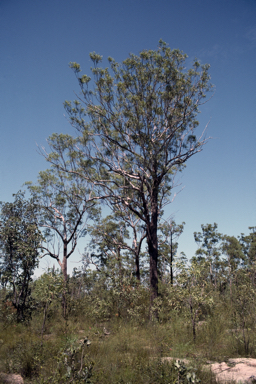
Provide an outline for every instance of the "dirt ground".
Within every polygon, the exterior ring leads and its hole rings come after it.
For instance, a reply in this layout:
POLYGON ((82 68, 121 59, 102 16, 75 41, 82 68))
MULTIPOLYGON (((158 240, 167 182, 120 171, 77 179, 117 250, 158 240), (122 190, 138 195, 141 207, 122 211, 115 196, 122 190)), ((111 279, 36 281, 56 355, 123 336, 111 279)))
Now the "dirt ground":
MULTIPOLYGON (((256 383, 256 359, 248 358, 230 358, 227 362, 217 363, 210 363, 206 367, 212 370, 216 376, 219 383, 224 384, 227 382, 234 380, 238 384, 252 384, 256 383)), ((174 357, 164 357, 163 360, 168 361, 174 360, 174 357)), ((180 359, 187 365, 189 365, 189 359, 180 359)))
POLYGON ((210 364, 212 371, 216 374, 217 378, 220 383, 224 383, 230 380, 234 380, 237 383, 256 383, 256 359, 248 358, 236 358, 232 359, 229 359, 228 362, 216 363, 210 364))

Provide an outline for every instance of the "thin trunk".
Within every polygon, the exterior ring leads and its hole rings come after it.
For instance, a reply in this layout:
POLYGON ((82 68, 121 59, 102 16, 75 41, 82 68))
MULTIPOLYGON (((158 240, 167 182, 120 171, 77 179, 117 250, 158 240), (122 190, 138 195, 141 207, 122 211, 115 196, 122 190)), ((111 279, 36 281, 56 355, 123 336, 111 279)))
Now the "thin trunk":
POLYGON ((62 272, 64 281, 66 284, 67 280, 67 242, 65 241, 63 245, 63 259, 61 265, 60 264, 62 272))
POLYGON ((213 285, 214 285, 213 273, 212 268, 212 262, 210 259, 210 280, 213 285))
POLYGON ((118 270, 119 276, 119 282, 121 286, 122 278, 122 267, 121 254, 120 250, 121 252, 120 246, 118 246, 117 253, 118 270))
POLYGON ((229 276, 230 291, 230 297, 232 301, 232 269, 231 264, 229 259, 229 270, 230 278, 229 276))
POLYGON ((133 242, 133 247, 135 258, 135 275, 139 286, 141 278, 140 269, 140 254, 142 243, 146 236, 146 233, 142 234, 140 239, 138 243, 137 236, 136 226, 133 226, 134 239, 133 242))
POLYGON ((171 286, 173 286, 173 234, 171 230, 171 253, 170 268, 170 274, 171 282, 171 286))
POLYGON ((135 254, 135 262, 136 272, 135 270, 137 282, 140 283, 140 278, 141 280, 140 273, 140 268, 139 255, 137 251, 135 254))
POLYGON ((136 230, 134 230, 134 238, 133 243, 135 258, 135 275, 138 283, 140 283, 140 264, 139 255, 140 251, 137 242, 137 237, 136 230))
POLYGON ((191 315, 192 327, 193 337, 194 343, 196 339, 196 318, 197 312, 196 310, 194 314, 193 311, 193 302, 191 296, 189 299, 189 303, 191 315))
POLYGON ((18 305, 17 310, 19 321, 25 320, 24 319, 24 311, 26 307, 26 301, 28 293, 29 283, 29 273, 26 269, 24 272, 24 276, 25 275, 23 279, 22 286, 21 290, 19 294, 18 305))
POLYGON ((44 308, 44 315, 42 327, 41 332, 41 347, 43 344, 43 336, 45 325, 47 313, 48 305, 48 304, 47 302, 44 308))
POLYGON ((67 287, 67 242, 65 241, 63 245, 63 259, 61 263, 60 261, 60 264, 63 276, 63 284, 62 300, 63 316, 65 320, 67 316, 67 300, 66 296, 67 292, 66 293, 67 287))
MULTIPOLYGON (((118 245, 117 252, 117 258, 118 268, 119 286, 119 291, 121 292, 121 296, 120 297, 122 302, 122 268, 121 255, 120 251, 121 251, 119 246, 118 245)), ((120 319, 121 313, 121 307, 120 298, 118 301, 118 309, 117 307, 118 316, 120 319)))

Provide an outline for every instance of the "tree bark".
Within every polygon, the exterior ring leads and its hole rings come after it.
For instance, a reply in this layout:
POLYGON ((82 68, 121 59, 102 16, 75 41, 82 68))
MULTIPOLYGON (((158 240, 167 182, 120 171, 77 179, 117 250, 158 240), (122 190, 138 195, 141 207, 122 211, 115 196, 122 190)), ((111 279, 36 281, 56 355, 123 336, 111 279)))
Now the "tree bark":
POLYGON ((64 241, 63 246, 63 259, 61 263, 60 261, 60 264, 63 276, 63 284, 62 300, 63 316, 65 320, 67 316, 67 301, 66 297, 67 285, 67 243, 68 242, 64 241))
POLYGON ((60 264, 63 276, 63 278, 66 285, 67 279, 67 245, 64 241, 63 250, 63 259, 61 263, 60 264))
POLYGON ((173 233, 171 229, 171 253, 170 268, 170 274, 171 282, 171 286, 173 286, 173 233))
POLYGON ((158 264, 158 238, 157 233, 158 225, 158 196, 157 189, 154 189, 152 196, 151 217, 150 223, 148 223, 147 228, 147 238, 148 248, 150 259, 150 276, 151 298, 151 306, 155 298, 158 296, 158 272, 157 268, 158 264))
POLYGON ((133 244, 134 248, 135 260, 135 274, 137 281, 138 285, 140 282, 140 262, 139 257, 141 245, 141 240, 139 245, 138 247, 137 239, 137 235, 136 230, 133 226, 134 237, 133 244))
POLYGON ((140 283, 140 267, 139 254, 136 249, 135 260, 135 272, 136 278, 138 283, 140 283))

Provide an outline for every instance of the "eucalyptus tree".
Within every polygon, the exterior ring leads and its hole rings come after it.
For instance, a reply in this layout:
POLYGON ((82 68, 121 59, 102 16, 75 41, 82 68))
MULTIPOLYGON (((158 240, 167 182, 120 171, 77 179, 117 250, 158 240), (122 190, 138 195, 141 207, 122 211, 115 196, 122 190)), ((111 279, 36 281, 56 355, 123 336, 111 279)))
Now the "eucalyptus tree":
POLYGON ((229 236, 225 235, 223 238, 222 248, 222 252, 227 256, 228 276, 229 281, 230 297, 232 297, 232 287, 235 276, 238 269, 241 265, 244 259, 244 255, 242 250, 242 246, 237 238, 233 236, 229 236))
MULTIPOLYGON (((61 268, 65 282, 67 282, 67 261, 74 252, 77 246, 78 239, 86 235, 86 224, 88 220, 93 219, 97 212, 96 204, 98 199, 90 185, 86 180, 79 177, 74 173, 68 173, 63 171, 58 167, 52 165, 50 169, 40 172, 38 177, 37 184, 26 183, 33 197, 37 202, 39 209, 39 214, 38 219, 39 225, 43 230, 45 240, 41 247, 43 251, 43 257, 47 255, 56 260, 61 268)), ((76 142, 71 136, 62 134, 54 134, 47 140, 52 153, 44 153, 48 161, 53 158, 57 161, 60 157, 65 165, 66 169, 72 169, 72 162, 76 154, 72 152, 76 142)), ((87 172, 92 172, 92 168, 88 165, 87 172)))
POLYGON ((70 67, 75 71, 82 93, 74 103, 64 102, 71 124, 80 132, 80 145, 77 149, 81 156, 76 169, 77 174, 83 177, 84 164, 81 157, 90 158, 94 163, 97 171, 90 180, 101 192, 102 196, 107 195, 113 204, 117 202, 127 208, 143 222, 146 230, 150 267, 150 283, 152 291, 152 301, 158 294, 158 275, 157 271, 158 257, 158 225, 162 210, 169 201, 175 173, 182 170, 189 158, 201 151, 206 141, 203 133, 198 138, 194 133, 199 123, 196 118, 201 104, 205 103, 206 94, 211 88, 208 71, 210 65, 200 65, 199 60, 194 61, 191 69, 186 70, 184 64, 187 56, 177 49, 172 50, 161 40, 157 50, 144 50, 137 55, 131 54, 124 62, 118 63, 112 58, 108 58, 110 68, 100 68, 102 57, 94 52, 89 55, 93 63, 92 74, 93 79, 87 75, 80 76, 81 69, 79 64, 70 62, 70 67))
POLYGON ((194 238, 199 247, 196 252, 197 259, 200 261, 206 261, 209 265, 210 280, 214 285, 217 289, 218 272, 221 267, 222 262, 220 258, 222 252, 220 243, 223 237, 218 231, 218 227, 217 223, 212 224, 201 225, 202 232, 194 232, 194 238))
POLYGON ((129 238, 129 234, 127 230, 124 222, 120 220, 116 220, 115 216, 109 215, 104 218, 100 220, 94 225, 89 227, 88 229, 91 236, 91 241, 89 245, 90 253, 90 262, 94 264, 98 268, 107 266, 108 264, 112 264, 111 259, 115 260, 118 265, 119 273, 121 273, 122 268, 122 251, 126 246, 125 240, 129 238))
POLYGON ((91 236, 90 249, 90 254, 91 262, 96 258, 101 265, 106 265, 109 258, 113 257, 119 260, 119 265, 121 265, 121 259, 125 258, 129 265, 138 282, 141 280, 141 261, 140 263, 142 243, 146 236, 145 229, 141 226, 140 219, 125 207, 123 209, 116 204, 113 208, 113 214, 109 215, 102 219, 100 219, 96 225, 90 227, 89 230, 91 236), (122 258, 122 252, 124 255, 122 258))
POLYGON ((169 267, 171 285, 173 285, 173 267, 174 257, 177 252, 178 248, 178 243, 177 241, 181 234, 183 233, 185 222, 182 222, 182 224, 177 225, 172 218, 168 218, 170 219, 164 221, 159 227, 161 231, 161 237, 159 240, 159 250, 161 257, 161 261, 163 265, 163 269, 169 267))
POLYGON ((250 265, 254 264, 256 261, 256 227, 249 227, 250 232, 249 235, 245 235, 243 232, 239 238, 240 243, 242 247, 245 257, 245 262, 246 262, 250 265), (247 258, 247 262, 246 260, 247 258))
POLYGON ((42 339, 41 346, 43 342, 43 334, 45 330, 45 325, 49 308, 52 302, 61 294, 63 282, 63 279, 61 275, 57 270, 57 274, 54 269, 50 270, 50 268, 46 273, 42 274, 34 283, 32 294, 32 296, 36 302, 39 309, 43 308, 43 321, 42 323, 41 334, 42 339))
POLYGON ((113 206, 114 211, 117 216, 118 217, 122 218, 128 229, 130 229, 132 233, 132 244, 130 245, 126 242, 124 249, 125 249, 132 254, 134 261, 133 263, 135 268, 135 275, 138 283, 141 281, 141 266, 142 246, 143 242, 146 237, 146 232, 145 227, 143 222, 138 216, 134 214, 134 212, 124 205, 119 202, 113 206))
POLYGON ((30 285, 34 271, 38 263, 42 235, 39 229, 37 221, 38 210, 34 200, 30 199, 26 200, 24 192, 20 191, 14 195, 14 203, 1 203, 0 220, 0 280, 2 285, 5 289, 7 294, 11 300, 17 314, 17 320, 20 321, 24 320, 29 309, 30 289, 30 285))
POLYGON ((245 235, 243 232, 239 238, 240 245, 241 244, 244 255, 244 260, 243 264, 247 269, 250 272, 252 280, 255 285, 256 281, 256 226, 252 226, 254 227, 249 227, 250 232, 249 235, 245 235))
POLYGON ((202 312, 202 308, 208 310, 214 305, 213 296, 213 292, 207 281, 206 277, 208 273, 206 264, 203 260, 199 261, 193 258, 189 263, 182 261, 179 266, 180 270, 176 280, 176 284, 171 287, 173 295, 171 299, 174 309, 185 309, 186 315, 191 322, 194 341, 196 338, 196 326, 202 312))

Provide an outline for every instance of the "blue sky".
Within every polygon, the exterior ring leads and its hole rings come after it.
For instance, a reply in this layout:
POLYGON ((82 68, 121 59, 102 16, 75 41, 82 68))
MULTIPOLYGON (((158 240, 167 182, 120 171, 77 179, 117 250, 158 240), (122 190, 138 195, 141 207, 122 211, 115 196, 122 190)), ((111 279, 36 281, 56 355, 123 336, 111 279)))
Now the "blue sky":
MULTIPOLYGON (((38 154, 36 144, 45 146, 47 137, 54 132, 76 134, 64 116, 63 101, 75 99, 74 91, 80 91, 75 77, 68 64, 71 60, 81 64, 83 72, 89 74, 90 68, 89 52, 95 51, 106 58, 110 56, 121 62, 131 52, 136 54, 143 49, 156 49, 160 37, 173 49, 178 48, 189 55, 187 66, 196 57, 203 63, 209 63, 212 82, 216 88, 213 98, 201 108, 199 134, 210 120, 207 133, 212 138, 201 152, 188 161, 186 170, 180 175, 183 189, 166 209, 166 218, 173 214, 177 223, 186 222, 184 234, 180 238, 180 251, 184 251, 188 257, 193 256, 196 248, 192 232, 201 230, 201 224, 217 222, 221 233, 238 236, 241 232, 248 233, 248 226, 256 225, 256 90, 256 4, 255 0, 57 0, 0 0, 0 138, 1 142, 0 161, 0 201, 12 201, 12 194, 17 192, 25 181, 36 181, 38 172, 48 167, 45 160, 38 154)), ((78 245, 82 252, 84 243, 78 245)))

